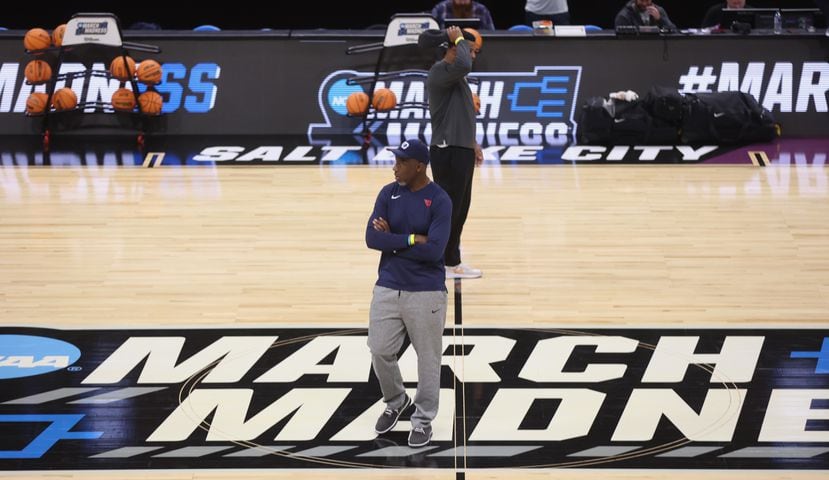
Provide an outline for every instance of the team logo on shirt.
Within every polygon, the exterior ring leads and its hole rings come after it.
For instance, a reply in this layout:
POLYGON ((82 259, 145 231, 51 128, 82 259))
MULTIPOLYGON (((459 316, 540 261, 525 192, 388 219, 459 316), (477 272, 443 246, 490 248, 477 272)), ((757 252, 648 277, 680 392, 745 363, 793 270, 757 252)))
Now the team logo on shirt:
POLYGON ((431 207, 432 201, 431 199, 424 199, 424 203, 427 208, 431 207))

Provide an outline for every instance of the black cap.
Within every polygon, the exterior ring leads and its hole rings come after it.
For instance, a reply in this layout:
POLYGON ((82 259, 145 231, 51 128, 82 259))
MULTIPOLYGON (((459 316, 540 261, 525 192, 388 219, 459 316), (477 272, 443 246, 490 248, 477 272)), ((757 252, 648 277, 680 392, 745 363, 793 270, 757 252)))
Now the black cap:
MULTIPOLYGON (((449 39, 446 30, 427 29, 418 36, 418 46, 423 49, 429 49, 436 48, 444 44, 449 44, 449 39)), ((476 37, 471 33, 465 30, 461 30, 465 39, 474 42, 476 37)))

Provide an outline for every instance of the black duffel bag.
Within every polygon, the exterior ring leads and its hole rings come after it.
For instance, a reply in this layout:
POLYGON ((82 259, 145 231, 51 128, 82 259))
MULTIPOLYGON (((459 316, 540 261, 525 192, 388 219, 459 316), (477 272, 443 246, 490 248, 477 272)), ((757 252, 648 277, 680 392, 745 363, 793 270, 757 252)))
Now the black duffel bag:
POLYGON ((659 86, 653 86, 646 95, 643 101, 647 110, 651 113, 653 117, 671 125, 680 126, 685 116, 688 109, 688 101, 680 94, 676 88, 659 86))
POLYGON ((617 101, 611 136, 611 143, 615 145, 661 145, 665 144, 672 145, 678 141, 678 131, 677 127, 652 116, 642 101, 624 102, 617 101))
POLYGON ((579 125, 579 142, 583 144, 606 145, 624 145, 675 144, 678 139, 678 131, 676 126, 654 118, 646 108, 643 102, 639 101, 628 102, 619 100, 608 103, 602 97, 592 97, 583 105, 579 125))
POLYGON ((587 144, 600 145, 609 143, 611 139, 611 133, 613 126, 613 118, 610 112, 605 106, 605 99, 601 97, 590 97, 581 108, 579 123, 578 141, 583 144, 587 144))
POLYGON ((772 114, 760 105, 752 95, 741 92, 720 92, 718 93, 709 93, 687 94, 688 110, 682 124, 681 133, 682 142, 688 144, 742 144, 756 142, 769 142, 779 135, 780 129, 772 114))

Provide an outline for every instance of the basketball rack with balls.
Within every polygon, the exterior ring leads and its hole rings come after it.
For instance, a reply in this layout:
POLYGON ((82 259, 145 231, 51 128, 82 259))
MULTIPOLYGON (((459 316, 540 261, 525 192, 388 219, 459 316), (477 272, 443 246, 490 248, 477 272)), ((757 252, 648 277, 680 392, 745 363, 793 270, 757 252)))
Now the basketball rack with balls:
MULTIPOLYGON (((372 125, 374 120, 385 118, 390 112, 411 109, 428 109, 428 101, 409 101, 399 102, 392 90, 385 87, 377 88, 379 83, 386 85, 393 81, 409 77, 428 77, 428 69, 409 69, 386 72, 381 72, 388 50, 397 47, 411 47, 417 45, 420 34, 425 31, 439 29, 437 21, 430 15, 422 13, 409 14, 401 13, 392 16, 383 41, 353 46, 346 49, 346 55, 379 52, 373 74, 365 75, 357 75, 347 79, 346 84, 350 86, 362 86, 360 90, 352 92, 346 100, 347 113, 349 117, 359 118, 362 122, 362 145, 361 152, 364 163, 368 163, 368 151, 373 145, 379 148, 372 136, 372 125)), ((469 83, 477 83, 476 79, 468 78, 469 83)))
POLYGON ((146 133, 157 127, 163 100, 153 87, 162 80, 161 67, 155 60, 145 59, 137 65, 129 51, 143 52, 156 54, 162 52, 158 46, 122 41, 119 19, 112 13, 76 13, 67 23, 56 28, 51 35, 41 28, 29 29, 24 38, 24 47, 27 54, 33 57, 25 69, 26 84, 37 86, 26 102, 26 115, 40 121, 39 127, 44 153, 49 153, 53 132, 89 128, 117 128, 137 131, 136 142, 143 154, 146 133), (102 98, 80 101, 71 87, 80 81, 85 88, 93 82, 111 83, 114 79, 120 81, 119 87, 108 101, 102 98), (80 63, 84 69, 59 73, 64 63, 80 63), (147 85, 145 91, 137 96, 132 92, 140 92, 138 82, 147 85), (103 60, 109 69, 99 68, 103 60))

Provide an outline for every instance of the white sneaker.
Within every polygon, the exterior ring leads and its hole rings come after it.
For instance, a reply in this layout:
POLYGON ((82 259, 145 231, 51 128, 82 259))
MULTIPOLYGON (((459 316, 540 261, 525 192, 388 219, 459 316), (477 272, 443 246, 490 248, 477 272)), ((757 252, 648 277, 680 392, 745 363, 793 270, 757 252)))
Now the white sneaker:
POLYGON ((482 270, 471 267, 463 263, 461 263, 455 266, 446 266, 446 278, 452 279, 457 278, 465 278, 469 279, 476 278, 480 278, 482 275, 482 270))

